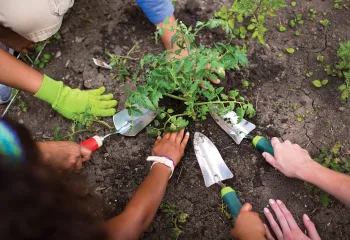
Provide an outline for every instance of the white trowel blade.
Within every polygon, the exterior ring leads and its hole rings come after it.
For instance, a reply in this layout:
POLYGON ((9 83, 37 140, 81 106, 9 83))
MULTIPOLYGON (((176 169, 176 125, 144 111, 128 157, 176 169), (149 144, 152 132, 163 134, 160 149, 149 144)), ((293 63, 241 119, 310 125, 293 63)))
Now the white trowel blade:
POLYGON ((209 138, 202 134, 197 131, 194 136, 194 147, 195 153, 203 175, 206 187, 208 187, 223 180, 232 178, 233 175, 225 163, 219 152, 216 147, 209 138))

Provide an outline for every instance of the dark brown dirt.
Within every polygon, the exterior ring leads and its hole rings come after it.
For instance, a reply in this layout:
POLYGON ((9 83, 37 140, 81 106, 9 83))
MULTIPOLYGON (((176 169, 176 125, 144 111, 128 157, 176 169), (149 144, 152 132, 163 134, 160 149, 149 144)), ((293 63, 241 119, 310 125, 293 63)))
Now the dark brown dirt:
MULTIPOLYGON (((339 43, 350 39, 349 24, 350 10, 334 10, 332 1, 314 1, 297 1, 296 8, 289 7, 281 10, 279 16, 268 20, 267 47, 252 42, 249 47, 250 66, 241 72, 229 73, 227 79, 221 84, 228 89, 239 88, 254 104, 257 110, 257 115, 252 121, 258 126, 254 134, 261 134, 267 137, 277 136, 297 143, 309 150, 315 157, 323 146, 331 148, 337 140, 344 144, 344 152, 350 152, 349 128, 350 124, 350 109, 348 104, 341 103, 337 87, 342 83, 340 79, 327 76, 316 60, 316 55, 324 55, 326 64, 334 64, 339 43), (305 24, 298 27, 302 37, 295 37, 295 30, 288 28, 287 32, 279 33, 274 25, 280 21, 286 26, 293 15, 293 9, 306 15, 310 8, 316 9, 318 13, 316 21, 305 20, 305 24), (311 80, 329 78, 329 84, 319 90, 312 85, 311 80), (255 88, 242 89, 241 80, 248 80, 255 83, 255 88), (295 54, 278 57, 288 46, 296 49, 295 54), (330 22, 329 26, 325 31, 317 21, 327 17, 330 22), (314 72, 314 76, 310 78, 305 77, 308 71, 314 72), (301 115, 307 116, 300 123, 296 118, 301 115), (291 107, 294 103, 298 108, 294 111, 291 107), (321 17, 321 12, 327 12, 326 17, 321 17)), ((66 84, 75 87, 82 87, 84 71, 93 67, 96 76, 100 73, 104 75, 103 85, 119 99, 124 99, 123 84, 111 79, 107 70, 98 70, 93 66, 92 57, 107 59, 104 50, 125 54, 136 42, 141 46, 134 55, 140 58, 148 52, 159 53, 164 49, 161 44, 156 45, 152 39, 153 27, 133 1, 99 0, 78 1, 66 18, 61 31, 63 39, 52 43, 45 51, 55 55, 59 50, 63 55, 55 59, 42 71, 56 79, 63 79, 66 84), (86 11, 92 19, 92 23, 81 20, 86 11), (83 38, 83 42, 76 41, 76 37, 83 38)), ((192 134, 196 131, 202 132, 213 140, 234 175, 233 179, 225 182, 236 189, 242 202, 251 202, 260 214, 270 198, 279 199, 284 201, 302 227, 301 216, 306 212, 315 223, 322 239, 348 239, 350 235, 349 221, 350 215, 348 210, 336 200, 332 199, 328 208, 324 208, 320 203, 317 195, 307 189, 301 181, 286 178, 266 164, 260 153, 246 140, 238 147, 211 119, 201 122, 193 122, 188 129, 192 134)), ((142 132, 137 138, 114 136, 107 140, 104 147, 98 151, 86 165, 81 175, 87 178, 80 188, 81 194, 87 198, 102 199, 107 205, 92 205, 90 209, 98 218, 105 219, 118 214, 123 208, 149 171, 149 167, 145 160, 150 153, 154 140, 142 132)), ((221 203, 218 186, 206 188, 195 157, 192 144, 188 145, 185 156, 171 180, 163 202, 176 205, 190 216, 184 227, 184 233, 180 239, 228 239, 232 222, 221 213, 221 203)), ((9 116, 22 122, 30 128, 34 136, 41 141, 52 138, 54 129, 60 127, 64 132, 68 132, 72 123, 50 109, 48 105, 22 93, 21 97, 28 106, 28 112, 23 112, 17 105, 12 110, 9 116)), ((197 0, 178 0, 176 15, 187 24, 194 24, 195 20, 205 20, 213 16, 213 12, 229 1, 197 0)), ((171 239, 171 229, 164 215, 159 212, 151 226, 145 234, 144 239, 171 239)), ((205 31, 200 38, 202 44, 211 44, 216 41, 227 41, 220 31, 205 31)), ((78 142, 90 135, 103 134, 109 130, 95 124, 93 132, 75 136, 78 142)))

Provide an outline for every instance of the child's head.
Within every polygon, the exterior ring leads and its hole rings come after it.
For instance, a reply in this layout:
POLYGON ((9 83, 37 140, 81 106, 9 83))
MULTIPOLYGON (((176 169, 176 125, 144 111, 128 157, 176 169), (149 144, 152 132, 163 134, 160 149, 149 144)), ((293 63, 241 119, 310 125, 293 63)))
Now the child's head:
POLYGON ((0 235, 2 239, 62 239, 66 240, 89 239, 105 239, 105 235, 102 231, 94 222, 92 218, 81 208, 76 195, 67 189, 65 185, 59 180, 54 173, 40 165, 38 159, 39 155, 38 150, 28 131, 22 126, 9 121, 0 120, 0 125, 6 128, 6 137, 4 131, 0 132, 0 165, 0 222, 2 227, 0 229, 0 235), (18 146, 20 151, 21 155, 18 155, 18 146), (12 143, 17 146, 10 146, 12 143), (6 144, 6 150, 3 149, 6 144))

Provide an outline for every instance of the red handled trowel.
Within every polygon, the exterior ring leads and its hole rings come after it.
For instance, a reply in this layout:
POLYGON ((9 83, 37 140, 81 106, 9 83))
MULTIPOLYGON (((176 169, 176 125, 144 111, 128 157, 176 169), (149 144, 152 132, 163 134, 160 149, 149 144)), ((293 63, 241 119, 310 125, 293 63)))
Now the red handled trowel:
POLYGON ((127 109, 125 109, 117 113, 113 117, 113 121, 116 131, 108 134, 104 136, 95 136, 88 139, 81 143, 80 145, 87 147, 92 151, 96 150, 102 146, 105 139, 111 135, 120 134, 124 136, 136 136, 140 132, 148 125, 153 121, 158 112, 147 109, 145 109, 137 105, 135 105, 142 113, 142 115, 136 117, 130 116, 127 109))

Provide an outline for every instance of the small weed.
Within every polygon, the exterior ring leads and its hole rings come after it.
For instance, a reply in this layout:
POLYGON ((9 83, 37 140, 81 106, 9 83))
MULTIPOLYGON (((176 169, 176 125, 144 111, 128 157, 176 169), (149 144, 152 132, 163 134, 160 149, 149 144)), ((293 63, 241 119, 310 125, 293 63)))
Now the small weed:
POLYGON ((324 60, 324 56, 320 55, 317 56, 317 61, 321 62, 322 64, 324 60))
POLYGON ((54 129, 53 138, 54 141, 60 141, 64 140, 64 138, 62 134, 61 133, 61 129, 58 127, 54 129))
POLYGON ((296 31, 295 34, 297 36, 301 36, 301 32, 300 31, 296 31))
POLYGON ((89 15, 89 14, 84 7, 82 10, 83 12, 81 16, 80 15, 80 19, 86 22, 91 23, 93 22, 93 20, 89 15))
POLYGON ((36 60, 35 62, 34 60, 34 65, 38 66, 40 69, 44 69, 47 64, 51 61, 52 57, 50 54, 46 53, 47 54, 43 54, 41 58, 36 60))
POLYGON ((316 80, 312 81, 313 85, 318 88, 322 88, 320 87, 324 86, 328 84, 328 79, 325 79, 321 81, 320 80, 316 80))
POLYGON ((128 61, 138 61, 139 59, 130 56, 132 52, 133 52, 140 47, 136 44, 128 51, 128 52, 126 56, 122 56, 107 52, 106 53, 110 58, 110 64, 109 64, 113 69, 116 72, 112 72, 111 75, 112 78, 118 77, 119 81, 123 82, 124 81, 126 77, 130 75, 129 70, 129 66, 127 66, 128 61))
POLYGON ((297 118, 298 123, 299 122, 303 122, 305 117, 305 116, 298 115, 297 118))
POLYGON ((295 111, 297 110, 297 104, 295 103, 290 107, 295 111))
POLYGON ((292 1, 291 4, 291 6, 295 7, 297 4, 295 1, 292 1))
POLYGON ((165 214, 166 217, 171 218, 172 230, 172 236, 174 240, 177 240, 180 236, 180 235, 184 233, 183 229, 184 228, 180 226, 180 224, 184 224, 186 223, 189 216, 187 213, 180 211, 178 206, 170 204, 163 203, 160 205, 160 209, 163 214, 165 214))
POLYGON ((228 219, 232 219, 232 216, 228 209, 228 207, 224 201, 222 199, 221 208, 221 213, 228 219))
POLYGON ((308 77, 309 77, 313 76, 313 72, 309 72, 305 75, 308 77))
POLYGON ((314 9, 310 9, 308 15, 308 19, 311 20, 311 21, 316 19, 316 17, 317 11, 314 9))
POLYGON ((293 48, 286 48, 285 51, 290 54, 293 54, 295 51, 295 49, 293 48))
POLYGON ((323 20, 321 20, 319 21, 321 25, 325 28, 328 26, 329 22, 329 20, 325 19, 323 20))
POLYGON ((293 28, 297 25, 295 24, 303 25, 304 23, 303 17, 302 14, 298 14, 294 16, 294 20, 293 18, 289 23, 289 25, 292 29, 293 28))
MULTIPOLYGON (((342 147, 342 143, 338 142, 336 143, 335 143, 333 147, 329 150, 326 148, 322 148, 320 155, 317 157, 313 160, 328 168, 341 173, 348 175, 350 175, 350 159, 347 159, 341 152, 342 147)), ((317 193, 319 193, 319 199, 321 203, 324 207, 328 207, 329 203, 329 194, 321 190, 316 187, 313 187, 313 190, 317 193)))
POLYGON ((244 40, 249 32, 251 35, 252 39, 256 39, 263 45, 265 45, 264 35, 267 30, 265 26, 265 16, 276 16, 276 12, 281 8, 287 6, 285 0, 276 0, 272 1, 268 0, 262 0, 258 1, 254 0, 247 0, 243 1, 233 1, 232 5, 229 9, 225 6, 222 7, 220 11, 215 13, 215 17, 219 19, 223 20, 227 23, 228 27, 224 29, 228 32, 231 39, 238 37, 244 40))
POLYGON ((285 26, 281 25, 277 25, 277 27, 280 33, 281 32, 285 32, 287 29, 285 26))

